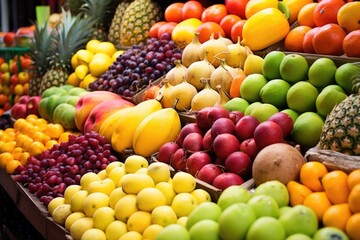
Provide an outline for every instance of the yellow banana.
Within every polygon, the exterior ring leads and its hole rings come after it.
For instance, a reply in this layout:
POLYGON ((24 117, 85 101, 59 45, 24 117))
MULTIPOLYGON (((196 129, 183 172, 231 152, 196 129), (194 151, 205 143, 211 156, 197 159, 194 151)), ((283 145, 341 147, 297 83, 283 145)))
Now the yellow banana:
POLYGON ((124 108, 117 111, 107 117, 101 125, 99 130, 99 134, 103 136, 107 139, 108 143, 111 143, 111 138, 114 131, 114 128, 119 120, 120 119, 121 119, 126 115, 132 110, 132 107, 127 107, 129 108, 124 108))
POLYGON ((133 149, 135 153, 144 157, 149 157, 153 154, 159 151, 160 147, 165 143, 175 141, 181 129, 181 123, 180 118, 176 110, 172 108, 164 108, 151 114, 143 120, 137 128, 134 135, 133 142, 133 149))
POLYGON ((160 102, 154 99, 150 99, 140 103, 135 106, 123 117, 117 121, 116 125, 113 129, 113 133, 111 139, 111 144, 114 150, 119 152, 123 152, 127 148, 132 148, 133 138, 135 131, 138 126, 147 116, 156 111, 157 111, 163 108, 160 102))

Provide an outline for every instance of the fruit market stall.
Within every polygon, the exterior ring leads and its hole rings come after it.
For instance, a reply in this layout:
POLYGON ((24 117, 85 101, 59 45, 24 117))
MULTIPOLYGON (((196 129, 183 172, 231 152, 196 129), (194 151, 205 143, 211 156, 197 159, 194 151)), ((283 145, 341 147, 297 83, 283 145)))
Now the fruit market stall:
MULTIPOLYGON (((359 239, 360 215, 359 102, 360 56, 358 52, 360 24, 356 21, 360 8, 359 2, 336 0, 308 1, 243 0, 162 2, 149 0, 121 1, 69 1, 64 4, 55 24, 49 20, 41 25, 34 24, 25 53, 6 59, 1 54, 0 79, 0 103, 3 110, 0 134, 0 183, 10 200, 43 239, 174 239, 174 235, 183 239, 292 239, 298 236, 307 239, 326 239, 330 234, 342 239, 359 239)), ((14 232, 5 226, 3 235, 14 239, 14 232)))

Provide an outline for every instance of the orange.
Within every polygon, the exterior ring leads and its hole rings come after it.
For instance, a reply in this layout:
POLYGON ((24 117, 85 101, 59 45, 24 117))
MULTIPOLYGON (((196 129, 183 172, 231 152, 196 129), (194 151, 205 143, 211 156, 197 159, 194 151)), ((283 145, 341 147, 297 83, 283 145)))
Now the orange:
POLYGON ((25 141, 24 139, 23 145, 24 146, 22 146, 25 151, 29 151, 31 146, 34 141, 32 138, 28 137, 25 141))
POLYGON ((66 84, 72 85, 73 86, 78 87, 81 81, 82 80, 78 78, 75 72, 72 72, 68 77, 67 82, 66 80, 66 84))
POLYGON ((360 169, 356 169, 349 173, 348 178, 347 180, 349 189, 352 190, 355 185, 360 184, 360 169))
POLYGON ((44 133, 53 139, 57 139, 64 133, 64 129, 62 125, 60 124, 48 123, 44 130, 44 133))
POLYGON ((229 95, 230 93, 231 98, 240 97, 240 87, 243 81, 246 77, 245 73, 241 70, 240 72, 239 70, 235 76, 234 75, 230 86, 229 95))
POLYGON ((319 221, 321 220, 324 214, 328 208, 332 206, 332 205, 325 192, 321 191, 322 192, 314 192, 308 195, 304 200, 303 205, 304 205, 311 208, 316 214, 319 221))
POLYGON ((321 181, 325 192, 332 203, 335 204, 347 203, 348 198, 350 191, 347 180, 348 176, 344 171, 338 170, 333 170, 325 175, 322 179, 321 181))
POLYGON ((14 158, 13 155, 9 152, 4 152, 0 154, 0 167, 4 169, 5 169, 6 165, 11 161, 15 159, 14 158))
POLYGON ((318 3, 317 2, 313 2, 305 5, 301 8, 298 14, 298 24, 303 26, 316 27, 316 25, 314 21, 313 15, 315 8, 318 3))
POLYGON ((312 193, 312 190, 307 187, 304 185, 296 181, 295 181, 292 180, 287 183, 287 187, 289 194, 290 201, 290 205, 293 206, 300 204, 303 204, 305 198, 312 193))
POLYGON ((56 144, 58 144, 58 141, 54 140, 49 140, 51 141, 46 142, 45 147, 46 149, 50 149, 51 148, 56 144))
POLYGON ((289 31, 284 40, 284 44, 285 48, 289 51, 296 52, 304 52, 303 46, 303 42, 305 34, 312 29, 311 27, 307 26, 298 26, 296 27, 295 27, 289 31))
POLYGON ((288 7, 290 11, 289 23, 294 23, 297 19, 298 21, 299 16, 299 12, 302 8, 304 6, 308 4, 313 3, 313 0, 283 0, 283 1, 288 7))
POLYGON ((345 3, 343 0, 322 0, 322 1, 318 3, 314 10, 313 16, 316 26, 324 26, 324 25, 329 23, 333 23, 337 24, 337 14, 339 10, 345 3))
POLYGON ((69 135, 73 133, 70 132, 65 132, 61 134, 58 140, 58 143, 64 142, 68 142, 69 138, 69 135))
POLYGON ((352 189, 349 195, 348 200, 349 206, 352 212, 355 213, 359 213, 360 211, 360 184, 356 184, 352 189))
POLYGON ((315 53, 319 54, 330 55, 341 55, 344 53, 343 46, 343 41, 346 36, 346 34, 345 30, 341 28, 338 24, 330 23, 319 28, 319 29, 314 35, 312 42, 315 52, 315 53))
POLYGON ((182 15, 182 9, 184 5, 185 4, 180 2, 176 2, 171 4, 167 7, 166 8, 164 13, 164 17, 167 22, 174 22, 178 23, 182 21, 183 20, 182 15))
POLYGON ((350 239, 355 240, 360 240, 360 230, 359 232, 360 226, 360 213, 355 213, 357 214, 353 214, 348 220, 346 226, 346 233, 349 237, 350 239))
POLYGON ((34 141, 30 146, 29 152, 31 154, 29 155, 36 156, 40 154, 44 151, 46 150, 46 149, 43 143, 38 141, 34 141))
POLYGON ((300 172, 300 179, 302 184, 303 184, 313 191, 324 191, 323 187, 321 183, 321 178, 326 175, 328 171, 325 165, 320 162, 312 161, 308 161, 310 162, 307 162, 301 167, 300 172))
POLYGON ((20 157, 19 161, 20 161, 22 165, 26 165, 28 159, 30 155, 29 152, 23 152, 20 157))
POLYGON ((6 166, 6 172, 9 174, 13 174, 17 167, 21 165, 21 162, 17 160, 12 160, 8 162, 6 166))
POLYGON ((20 147, 15 147, 12 152, 13 156, 15 160, 19 160, 21 156, 22 152, 23 154, 23 149, 20 147))
POLYGON ((360 57, 360 50, 359 46, 360 40, 360 28, 359 30, 355 30, 347 34, 343 40, 343 45, 342 45, 344 53, 349 57, 360 57))
POLYGON ((26 116, 25 120, 30 123, 33 124, 35 124, 36 121, 39 117, 37 115, 33 114, 30 114, 26 116))
POLYGON ((4 94, 0 94, 0 106, 4 105, 5 103, 9 101, 9 97, 8 96, 4 94))
POLYGON ((346 224, 348 220, 352 215, 348 204, 346 203, 342 203, 344 204, 338 204, 330 206, 324 213, 322 219, 322 221, 325 227, 335 227, 342 230, 343 231, 345 231, 346 224))

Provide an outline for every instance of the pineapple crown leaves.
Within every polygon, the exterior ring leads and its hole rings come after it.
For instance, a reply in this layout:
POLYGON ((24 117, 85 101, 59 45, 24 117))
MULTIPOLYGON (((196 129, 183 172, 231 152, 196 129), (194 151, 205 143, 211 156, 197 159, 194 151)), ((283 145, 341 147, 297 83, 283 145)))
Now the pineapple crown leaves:
POLYGON ((66 12, 63 8, 62 13, 64 17, 63 22, 56 27, 53 40, 55 50, 50 60, 50 67, 59 67, 69 71, 72 68, 70 63, 72 55, 76 53, 79 50, 85 48, 86 44, 91 38, 91 34, 93 30, 92 26, 94 25, 95 21, 92 19, 84 18, 79 15, 73 16, 70 12, 66 12))
POLYGON ((359 93, 360 87, 360 62, 354 62, 353 64, 359 68, 359 69, 358 73, 353 76, 352 79, 352 85, 353 83, 352 89, 353 93, 359 93))
POLYGON ((80 11, 80 7, 84 4, 85 0, 66 0, 65 5, 64 3, 64 7, 70 11, 73 15, 77 15, 80 11))
POLYGON ((113 3, 112 5, 113 0, 85 0, 84 2, 79 9, 81 14, 82 14, 86 17, 92 18, 96 20, 96 24, 104 27, 109 24, 109 19, 107 19, 113 16, 107 16, 110 15, 113 11, 113 3))

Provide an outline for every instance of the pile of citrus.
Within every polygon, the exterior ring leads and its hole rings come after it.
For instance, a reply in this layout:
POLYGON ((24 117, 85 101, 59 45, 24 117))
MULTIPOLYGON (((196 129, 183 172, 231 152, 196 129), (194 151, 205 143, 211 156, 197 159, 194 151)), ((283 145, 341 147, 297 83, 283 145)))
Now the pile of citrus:
POLYGON ((0 130, 0 167, 6 170, 7 173, 12 174, 19 165, 26 165, 29 156, 35 156, 42 153, 44 150, 49 149, 55 144, 57 144, 63 141, 67 141, 67 136, 71 133, 64 131, 63 125, 51 123, 42 118, 39 118, 35 115, 28 115, 25 119, 21 118, 15 121, 13 128, 8 128, 4 130, 0 130))
POLYGON ((288 182, 287 186, 290 198, 290 205, 293 206, 300 204, 304 205, 313 209, 317 216, 319 221, 326 227, 335 227, 343 231, 352 239, 360 239, 360 232, 358 228, 360 221, 360 168, 349 173, 341 170, 328 170, 324 164, 320 162, 311 161, 304 164, 300 171, 300 182, 292 181, 288 182))

